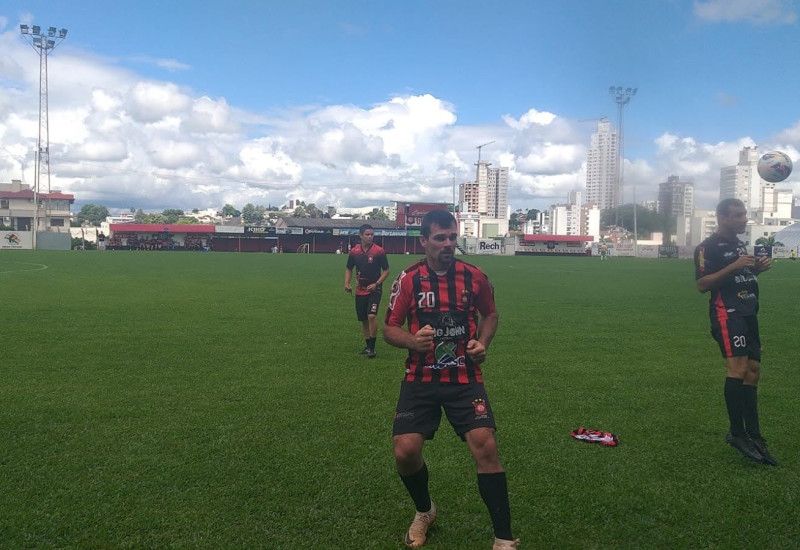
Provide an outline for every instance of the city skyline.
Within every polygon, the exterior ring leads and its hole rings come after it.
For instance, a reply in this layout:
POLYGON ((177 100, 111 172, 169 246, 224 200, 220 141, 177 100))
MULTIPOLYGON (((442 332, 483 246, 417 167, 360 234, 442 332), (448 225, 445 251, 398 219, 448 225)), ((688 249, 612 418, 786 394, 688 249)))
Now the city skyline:
MULTIPOLYGON (((52 188, 76 195, 77 204, 104 204, 112 210, 221 207, 226 203, 280 205, 297 198, 323 207, 381 206, 393 201, 452 202, 453 186, 473 180, 481 143, 481 159, 508 170, 508 201, 512 209, 547 208, 574 190, 585 190, 587 154, 599 118, 615 119, 616 106, 607 89, 612 85, 638 87, 639 93, 626 109, 623 203, 631 202, 630 187, 636 185, 638 203, 657 198, 658 184, 671 175, 694 180, 696 206, 710 209, 719 197, 720 169, 735 164, 743 146, 783 150, 797 161, 800 148, 800 115, 793 93, 800 77, 784 67, 782 53, 798 46, 796 1, 579 2, 564 9, 563 3, 508 1, 489 13, 481 3, 444 1, 432 8, 421 0, 395 5, 301 1, 291 4, 209 3, 198 9, 185 2, 114 5, 87 0, 64 6, 33 0, 20 9, 0 0, 0 181, 33 184, 33 154, 38 123, 38 57, 19 35, 20 23, 70 29, 68 39, 49 57, 50 125, 52 188)), ((800 196, 800 179, 793 176, 782 185, 800 196)))

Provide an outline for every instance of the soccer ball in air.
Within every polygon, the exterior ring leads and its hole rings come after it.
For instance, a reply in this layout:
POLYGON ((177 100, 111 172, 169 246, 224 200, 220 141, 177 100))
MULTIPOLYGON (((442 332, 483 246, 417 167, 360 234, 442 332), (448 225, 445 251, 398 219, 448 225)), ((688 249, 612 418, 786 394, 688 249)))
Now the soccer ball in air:
POLYGON ((784 152, 774 151, 765 154, 758 160, 757 169, 760 177, 766 181, 771 183, 775 183, 783 181, 791 174, 793 167, 792 161, 784 152))

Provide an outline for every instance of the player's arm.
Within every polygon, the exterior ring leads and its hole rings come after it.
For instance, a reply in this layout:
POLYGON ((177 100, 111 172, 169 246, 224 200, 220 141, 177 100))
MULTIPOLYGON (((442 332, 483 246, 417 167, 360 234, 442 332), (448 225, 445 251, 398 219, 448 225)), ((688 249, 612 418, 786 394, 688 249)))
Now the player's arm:
POLYGON ((391 345, 416 352, 425 353, 432 350, 434 330, 430 325, 426 325, 418 330, 416 334, 412 334, 402 327, 394 325, 384 324, 383 331, 384 340, 391 345))
POLYGON ((718 288, 724 284, 732 275, 746 267, 754 267, 756 262, 754 256, 750 255, 742 255, 737 258, 737 260, 716 272, 700 277, 696 282, 696 287, 699 292, 704 293, 718 288))
POLYGON ((480 290, 479 292, 477 306, 480 317, 477 327, 477 338, 469 341, 467 345, 467 353, 472 361, 479 364, 485 361, 488 349, 496 333, 499 320, 499 315, 495 306, 493 289, 487 279, 485 278, 479 281, 480 290))
POLYGON ((352 291, 351 283, 352 275, 352 268, 348 267, 347 267, 345 271, 344 282, 344 290, 349 293, 353 292, 352 291))

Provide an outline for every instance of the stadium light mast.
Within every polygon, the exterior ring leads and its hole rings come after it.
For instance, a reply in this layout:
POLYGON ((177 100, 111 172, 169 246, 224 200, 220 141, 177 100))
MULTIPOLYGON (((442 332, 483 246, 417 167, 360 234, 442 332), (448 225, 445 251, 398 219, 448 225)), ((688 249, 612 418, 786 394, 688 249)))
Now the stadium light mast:
POLYGON ((39 211, 39 195, 41 191, 42 174, 46 176, 47 190, 47 195, 45 211, 45 227, 48 223, 47 218, 49 214, 50 185, 48 98, 48 83, 47 60, 49 55, 67 36, 67 29, 51 27, 44 31, 39 25, 29 25, 21 24, 20 31, 38 54, 40 61, 39 103, 39 128, 35 161, 34 188, 34 217, 32 237, 33 249, 37 249, 37 238, 39 211))
MULTIPOLYGON (((618 136, 617 159, 617 184, 615 192, 617 207, 617 224, 619 227, 620 217, 620 210, 623 197, 624 165, 624 108, 636 94, 638 89, 629 87, 625 88, 621 86, 609 86, 609 94, 613 96, 618 108, 618 136)), ((637 232, 636 198, 635 183, 632 188, 633 194, 634 238, 634 256, 636 256, 636 249, 638 237, 637 232)))

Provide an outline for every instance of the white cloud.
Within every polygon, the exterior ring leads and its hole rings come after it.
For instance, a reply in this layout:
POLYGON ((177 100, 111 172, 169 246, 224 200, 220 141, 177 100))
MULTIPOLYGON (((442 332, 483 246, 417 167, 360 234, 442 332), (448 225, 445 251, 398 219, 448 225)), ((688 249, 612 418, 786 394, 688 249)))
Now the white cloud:
POLYGON ((695 1, 693 6, 695 15, 700 19, 711 22, 731 22, 742 21, 756 25, 777 24, 790 24, 797 21, 797 14, 791 2, 787 0, 708 0, 706 1, 695 1))
MULTIPOLYGON (((294 197, 319 205, 358 206, 387 204, 391 200, 452 201, 454 173, 457 184, 474 178, 478 145, 493 142, 481 149, 481 159, 509 168, 511 205, 542 208, 565 199, 568 191, 584 187, 586 151, 593 129, 537 106, 480 126, 459 125, 455 106, 432 94, 398 96, 367 106, 343 105, 302 105, 270 116, 240 110, 223 97, 210 98, 168 81, 149 80, 115 65, 114 61, 61 48, 51 64, 50 119, 52 187, 74 194, 79 203, 91 201, 114 209, 219 208, 227 202, 240 207, 246 203, 279 205, 294 197)), ((15 29, 0 33, 0 178, 33 181, 33 156, 38 130, 38 65, 29 46, 21 42, 15 29)), ((739 149, 754 142, 747 137, 713 145, 674 133, 663 133, 654 140, 655 155, 648 159, 631 158, 626 162, 625 183, 637 186, 638 199, 656 198, 657 184, 671 174, 695 178, 698 196, 711 203, 718 192, 720 167, 737 163, 739 149)), ((800 149, 800 122, 775 135, 770 146, 793 152, 795 160, 800 149)))
POLYGON ((179 71, 183 71, 191 69, 190 65, 184 63, 174 59, 160 58, 155 58, 147 56, 135 56, 130 58, 131 61, 154 65, 172 72, 179 71))
POLYGON ((143 122, 156 122, 169 115, 182 113, 188 110, 192 104, 191 98, 180 92, 176 84, 168 83, 139 82, 135 84, 127 98, 126 111, 138 121, 143 122))

